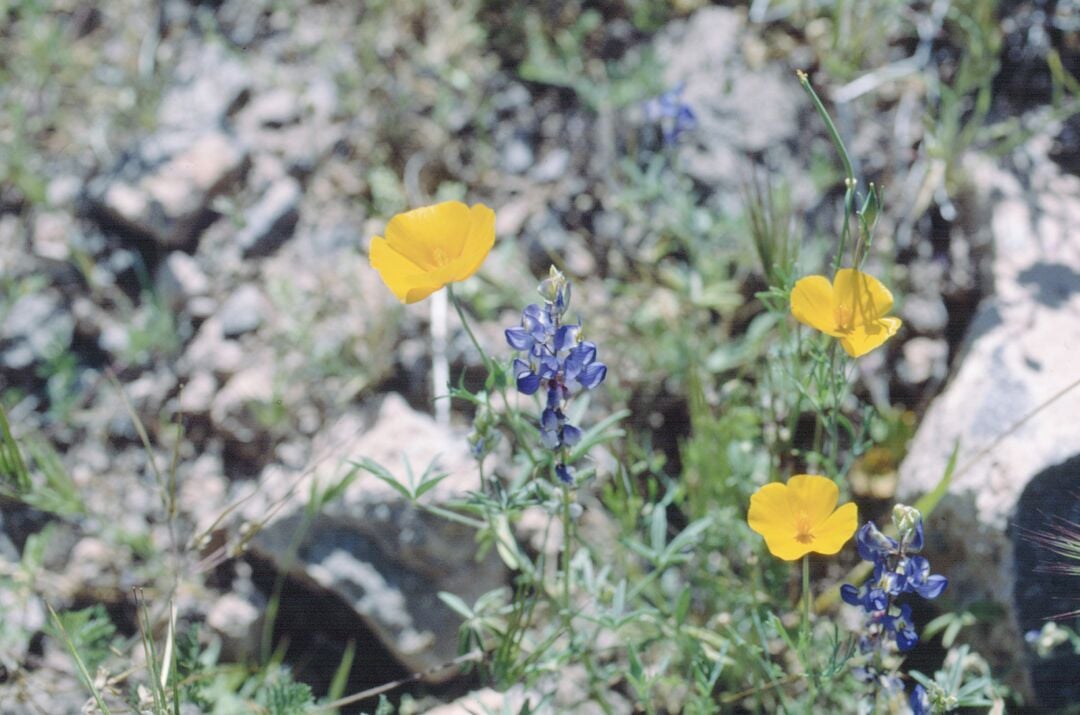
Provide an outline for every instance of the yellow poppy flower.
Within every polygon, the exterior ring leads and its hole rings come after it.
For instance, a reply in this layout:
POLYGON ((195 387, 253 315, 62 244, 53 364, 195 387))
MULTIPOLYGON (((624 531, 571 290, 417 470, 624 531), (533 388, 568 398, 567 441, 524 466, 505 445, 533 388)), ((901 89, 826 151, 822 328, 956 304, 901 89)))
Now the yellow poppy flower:
POLYGON ((370 262, 396 297, 404 303, 413 303, 421 300, 450 283, 466 279, 476 272, 492 248, 495 238, 495 212, 483 204, 468 206, 455 200, 396 214, 386 226, 386 237, 376 236, 372 241, 369 252, 370 262))
POLYGON ((750 528, 764 537, 769 551, 779 559, 794 561, 811 552, 829 555, 836 554, 857 530, 857 508, 853 502, 836 507, 840 490, 830 478, 812 475, 795 475, 786 483, 769 483, 760 488, 751 496, 748 518, 750 528))
POLYGON ((791 312, 797 320, 826 334, 839 339, 846 352, 852 357, 859 357, 878 347, 897 332, 903 322, 899 318, 886 316, 893 306, 892 294, 882 283, 872 276, 853 269, 839 269, 831 285, 825 276, 816 275, 805 277, 796 282, 791 295, 791 312))

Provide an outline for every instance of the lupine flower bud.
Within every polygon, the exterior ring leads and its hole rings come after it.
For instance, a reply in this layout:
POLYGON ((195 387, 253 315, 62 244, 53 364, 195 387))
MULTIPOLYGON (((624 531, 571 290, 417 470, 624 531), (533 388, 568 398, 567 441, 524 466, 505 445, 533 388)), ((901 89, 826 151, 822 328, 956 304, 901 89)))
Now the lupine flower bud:
POLYGON ((921 522, 922 517, 917 508, 900 504, 896 504, 893 509, 892 516, 892 521, 896 528, 901 541, 908 541, 910 536, 921 522))

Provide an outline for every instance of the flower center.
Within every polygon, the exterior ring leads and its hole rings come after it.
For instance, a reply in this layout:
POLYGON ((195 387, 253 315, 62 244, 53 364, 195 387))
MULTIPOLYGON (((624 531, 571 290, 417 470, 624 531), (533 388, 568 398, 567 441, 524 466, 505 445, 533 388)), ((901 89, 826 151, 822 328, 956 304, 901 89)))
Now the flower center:
POLYGON ((802 544, 808 544, 813 542, 814 538, 809 520, 805 515, 800 515, 796 520, 796 529, 795 540, 802 544))
POLYGON ((853 329, 854 315, 854 311, 850 306, 844 305, 837 305, 834 310, 834 319, 838 330, 844 332, 848 332, 853 329))
POLYGON ((449 262, 449 258, 440 246, 433 249, 433 256, 435 264, 438 267, 444 266, 449 262))

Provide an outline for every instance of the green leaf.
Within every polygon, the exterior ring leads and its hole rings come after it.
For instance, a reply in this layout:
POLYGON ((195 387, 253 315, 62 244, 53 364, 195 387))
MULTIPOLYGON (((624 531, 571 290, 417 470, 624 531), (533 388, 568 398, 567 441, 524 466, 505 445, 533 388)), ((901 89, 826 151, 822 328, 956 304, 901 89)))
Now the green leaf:
POLYGON ((313 703, 313 698, 310 686, 305 683, 295 683, 287 672, 283 672, 280 676, 268 683, 256 696, 256 702, 265 707, 268 715, 303 715, 313 703))
POLYGON ((512 570, 520 570, 522 561, 517 548, 517 543, 510 529, 508 518, 505 514, 499 514, 495 516, 492 529, 495 540, 495 547, 501 559, 512 570))
POLYGON ((691 590, 689 586, 684 588, 678 599, 674 613, 674 617, 677 624, 682 625, 685 621, 688 614, 691 602, 691 590))
POLYGON ((669 555, 673 556, 694 545, 702 534, 711 526, 712 522, 709 517, 704 517, 691 523, 670 542, 665 552, 665 556, 669 555))
POLYGON ((420 485, 415 489, 415 498, 418 499, 433 488, 444 479, 449 476, 449 473, 439 473, 432 477, 428 478, 426 476, 422 478, 420 485))
POLYGON ((4 410, 0 405, 0 488, 13 491, 13 496, 20 497, 28 492, 31 487, 30 474, 17 443, 12 433, 4 410))
POLYGON ((413 495, 408 487, 400 482, 393 474, 379 464, 367 458, 357 461, 350 461, 351 464, 373 475, 402 495, 406 500, 413 501, 414 499, 413 495))
POLYGON ((662 504, 655 504, 653 508, 651 516, 650 529, 650 545, 654 553, 659 554, 664 551, 666 543, 667 525, 666 510, 662 504))
POLYGON ((342 697, 348 684, 349 675, 350 675, 355 656, 357 643, 355 639, 350 639, 348 643, 332 679, 326 695, 326 701, 334 701, 342 697))
POLYGON ((65 635, 72 645, 79 653, 88 670, 94 671, 110 655, 109 646, 116 633, 116 628, 101 603, 76 611, 68 611, 57 615, 55 622, 45 626, 46 632, 53 637, 63 640, 65 635))
POLYGON ((440 600, 452 610, 467 620, 472 620, 475 616, 474 612, 469 607, 460 597, 452 593, 440 591, 437 595, 440 600))
POLYGON ((915 507, 922 515, 925 522, 947 492, 955 470, 960 446, 959 438, 957 439, 954 446, 942 477, 933 490, 923 496, 916 502, 915 507))
MULTIPOLYGON (((57 638, 63 642, 74 662, 81 682, 89 690, 99 709, 103 715, 110 715, 111 711, 108 707, 94 684, 94 680, 84 660, 80 654, 80 647, 68 632, 62 619, 48 602, 47 607, 51 617, 51 631, 57 638)), ((85 617, 78 615, 74 616, 74 621, 73 625, 85 627, 89 624, 94 614, 89 612, 85 617)), ((95 608, 105 610, 99 604, 85 611, 91 611, 95 608)), ((102 634, 99 624, 97 630, 98 635, 102 634)), ((83 612, 73 612, 77 614, 83 612)))

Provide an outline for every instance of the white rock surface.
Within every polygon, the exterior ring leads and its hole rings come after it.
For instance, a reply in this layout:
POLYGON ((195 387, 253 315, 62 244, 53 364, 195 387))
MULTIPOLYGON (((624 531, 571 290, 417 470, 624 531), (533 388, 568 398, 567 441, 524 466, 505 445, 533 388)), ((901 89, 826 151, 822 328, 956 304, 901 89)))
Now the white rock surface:
MULTIPOLYGON (((1034 477, 1080 453, 1080 431, 1076 428, 1080 407, 1080 388, 1060 394, 1080 377, 1077 360, 1080 342, 1080 178, 1062 173, 1046 156, 1048 138, 1029 142, 1012 157, 1015 167, 1007 171, 996 158, 972 157, 965 169, 976 181, 980 215, 964 223, 989 227, 994 248, 992 295, 980 305, 948 386, 930 407, 900 468, 898 498, 908 503, 936 487, 955 443, 960 445, 956 472, 947 495, 927 523, 927 551, 935 570, 951 578, 946 598, 963 595, 964 602, 948 604, 957 609, 976 602, 997 603, 1005 615, 993 622, 978 650, 1016 668, 1014 686, 1027 688, 1017 614, 1031 604, 1013 602, 1019 575, 1013 560, 1011 524, 1017 517, 1017 506, 1034 477)), ((1054 504, 1037 507, 1051 511, 1054 504)))

